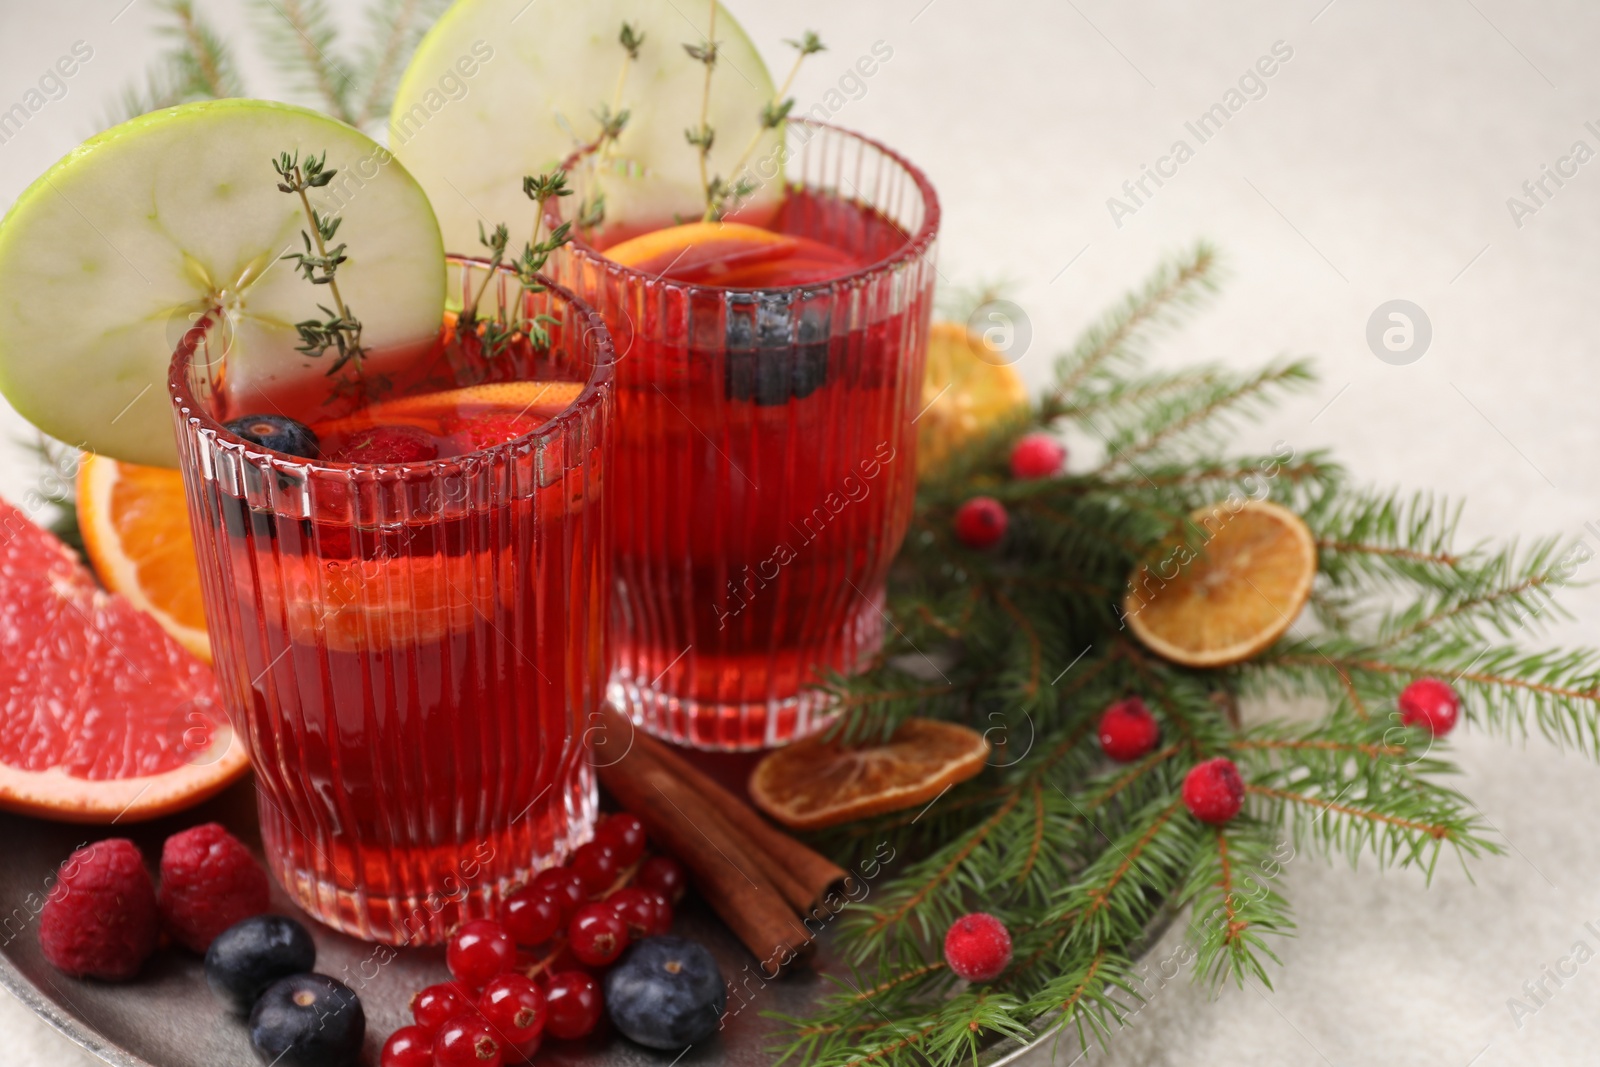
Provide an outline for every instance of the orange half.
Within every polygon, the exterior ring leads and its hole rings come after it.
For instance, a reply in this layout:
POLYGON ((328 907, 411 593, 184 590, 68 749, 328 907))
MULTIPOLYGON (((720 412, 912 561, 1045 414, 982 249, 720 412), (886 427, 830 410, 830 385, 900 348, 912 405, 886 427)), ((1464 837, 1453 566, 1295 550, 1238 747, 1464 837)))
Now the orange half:
POLYGON ((1127 625, 1143 644, 1164 658, 1187 667, 1214 668, 1242 662, 1263 652, 1286 633, 1310 597, 1317 570, 1317 552, 1314 536, 1301 518, 1278 504, 1251 500, 1235 513, 1225 505, 1197 510, 1190 520, 1207 533, 1207 540, 1198 553, 1184 545, 1170 550, 1162 559, 1144 563, 1134 574, 1123 603, 1127 625))
POLYGON ((983 735, 965 726, 934 720, 913 717, 903 722, 888 742, 849 749, 814 738, 803 739, 762 758, 748 784, 752 801, 772 818, 794 829, 813 830, 927 803, 951 785, 972 777, 982 770, 990 749, 983 735))

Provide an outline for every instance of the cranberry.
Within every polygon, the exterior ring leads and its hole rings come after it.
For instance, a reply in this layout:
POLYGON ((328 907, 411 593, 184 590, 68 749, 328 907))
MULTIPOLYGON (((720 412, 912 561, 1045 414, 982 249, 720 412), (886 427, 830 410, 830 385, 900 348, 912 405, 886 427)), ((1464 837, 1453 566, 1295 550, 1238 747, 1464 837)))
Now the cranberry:
POLYGON ((430 1035, 436 1034, 440 1027, 450 1018, 470 1010, 473 1000, 471 993, 459 983, 451 981, 428 986, 414 995, 410 1002, 410 1009, 417 1026, 430 1035))
POLYGON ((595 841, 611 845, 616 850, 619 861, 623 867, 631 866, 642 857, 646 843, 646 833, 642 821, 636 816, 629 813, 619 813, 608 818, 599 825, 595 834, 595 841))
POLYGON ((531 1042, 537 1042, 545 1026, 546 1001, 545 994, 535 981, 523 975, 514 973, 496 976, 485 988, 478 1002, 478 1008, 506 1050, 520 1054, 531 1042))
POLYGON ((1102 716, 1098 730, 1099 742, 1107 756, 1120 762, 1130 762, 1146 755, 1153 750, 1159 739, 1159 726, 1143 700, 1136 695, 1110 705, 1102 716))
POLYGON ((570 869, 576 874, 588 896, 592 896, 604 892, 616 881, 624 865, 616 848, 610 844, 596 840, 583 845, 574 852, 569 862, 570 869))
POLYGON ((1012 940, 1006 928, 995 916, 976 911, 957 919, 948 930, 944 943, 944 955, 952 971, 968 981, 979 982, 991 980, 1004 971, 1012 957, 1012 940))
POLYGON ((965 501, 957 510, 954 517, 954 530, 958 539, 968 547, 981 550, 991 548, 1002 540, 1008 528, 1009 520, 1006 510, 999 501, 987 496, 978 496, 965 501))
POLYGON ((1416 680, 1407 685, 1397 700, 1403 723, 1408 726, 1418 726, 1435 736, 1441 736, 1450 732, 1457 723, 1461 708, 1460 698, 1451 686, 1437 678, 1425 677, 1416 680))
POLYGON ((549 868, 536 875, 531 887, 548 892, 561 908, 561 922, 565 923, 577 909, 587 901, 588 895, 578 875, 568 868, 549 868))
POLYGON ((463 984, 472 989, 481 988, 492 978, 511 969, 516 961, 516 946, 512 937, 501 923, 493 920, 472 920, 458 928, 447 944, 446 961, 450 972, 463 984))
POLYGON ((502 905, 501 920, 507 931, 518 945, 539 945, 553 937, 560 928, 562 921, 562 908, 548 890, 533 886, 527 886, 513 893, 502 905))
POLYGON ((1065 464, 1066 449, 1048 433, 1034 432, 1022 436, 1014 445, 1009 457, 1009 465, 1013 477, 1019 479, 1035 479, 1051 477, 1059 473, 1065 464))
POLYGON ((433 1052, 434 1034, 420 1026, 413 1025, 399 1028, 386 1041, 380 1054, 379 1067, 433 1067, 433 1052))
POLYGON ((1181 792, 1185 805, 1197 820, 1210 825, 1223 825, 1239 813, 1245 793, 1245 786, 1235 764, 1225 757, 1218 757, 1193 766, 1184 779, 1181 792))
POLYGON ((633 941, 641 940, 654 932, 657 920, 657 901, 660 895, 654 891, 632 886, 621 889, 610 896, 606 902, 625 925, 629 939, 633 941))
POLYGON ((664 896, 669 904, 675 905, 683 898, 687 885, 686 872, 680 863, 672 857, 664 855, 651 856, 641 865, 635 882, 642 887, 656 890, 664 896))
POLYGON ((586 905, 575 914, 568 930, 568 943, 573 954, 581 963, 591 966, 604 966, 614 961, 626 947, 628 942, 628 928, 609 903, 602 902, 586 905))
POLYGON ((484 1017, 475 1011, 459 1015, 447 1021, 438 1034, 433 1045, 434 1067, 500 1067, 505 1062, 502 1047, 484 1017))
POLYGON ((580 1038, 592 1032, 600 1019, 603 1003, 599 985, 591 975, 581 971, 566 971, 551 975, 546 992, 547 1002, 546 1033, 564 1039, 580 1038))

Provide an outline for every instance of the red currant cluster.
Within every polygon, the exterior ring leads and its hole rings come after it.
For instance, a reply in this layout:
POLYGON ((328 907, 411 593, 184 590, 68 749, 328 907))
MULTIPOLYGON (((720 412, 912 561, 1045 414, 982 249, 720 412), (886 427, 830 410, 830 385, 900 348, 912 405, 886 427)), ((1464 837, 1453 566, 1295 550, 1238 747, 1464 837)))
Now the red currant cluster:
MULTIPOLYGON (((1002 540, 1009 525, 1009 516, 1003 504, 991 496, 976 496, 965 501, 957 510, 954 517, 954 530, 958 539, 968 547, 980 550, 992 547, 1002 540)), ((1013 479, 1030 480, 1054 477, 1065 468, 1066 449, 1047 432, 1033 432, 1020 437, 1010 453, 1009 466, 1013 479)))
POLYGON ((670 931, 674 907, 686 891, 686 872, 676 860, 664 855, 645 856, 646 835, 640 819, 628 813, 607 817, 596 829, 594 840, 576 849, 564 867, 547 869, 504 901, 499 920, 483 919, 462 923, 447 943, 446 962, 453 979, 424 988, 410 1001, 414 1024, 395 1031, 384 1046, 379 1067, 496 1067, 530 1062, 544 1036, 573 1040, 590 1034, 598 1024, 604 1007, 599 982, 586 968, 605 968, 617 959, 630 942, 670 931))

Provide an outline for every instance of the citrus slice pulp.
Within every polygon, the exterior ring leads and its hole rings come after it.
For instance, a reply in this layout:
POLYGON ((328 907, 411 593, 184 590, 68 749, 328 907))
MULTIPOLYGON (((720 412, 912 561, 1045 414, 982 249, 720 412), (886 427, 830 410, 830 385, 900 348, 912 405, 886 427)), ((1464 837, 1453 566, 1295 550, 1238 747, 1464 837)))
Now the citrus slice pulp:
POLYGON ((191 533, 182 477, 177 470, 124 463, 92 453, 83 453, 77 479, 79 521, 87 554, 104 586, 155 618, 162 628, 198 659, 210 663, 211 653, 201 597, 198 567, 191 533))
POLYGON ((918 419, 918 475, 930 473, 966 443, 977 438, 1028 401, 1028 392, 1019 374, 962 323, 938 321, 931 325, 925 368, 921 414, 918 419))
POLYGON ((1260 654, 1285 634, 1309 598, 1317 571, 1316 539, 1300 517, 1276 503, 1251 500, 1235 512, 1226 505, 1198 509, 1190 520, 1208 534, 1204 546, 1197 553, 1183 546, 1171 551, 1169 558, 1145 564, 1135 571, 1123 604, 1126 623, 1143 644, 1167 660, 1194 668, 1214 668, 1238 663, 1260 654))
POLYGON ((980 773, 990 752, 985 737, 966 726, 922 718, 906 719, 888 741, 850 749, 815 738, 799 740, 762 758, 748 783, 752 801, 769 815, 792 829, 813 830, 927 803, 948 787, 980 773))
POLYGON ((249 767, 245 748, 231 728, 211 671, 177 644, 155 621, 125 598, 99 589, 87 568, 56 538, 30 523, 20 510, 0 500, 0 688, 0 808, 64 821, 106 823, 152 818, 198 803, 235 781, 249 767))

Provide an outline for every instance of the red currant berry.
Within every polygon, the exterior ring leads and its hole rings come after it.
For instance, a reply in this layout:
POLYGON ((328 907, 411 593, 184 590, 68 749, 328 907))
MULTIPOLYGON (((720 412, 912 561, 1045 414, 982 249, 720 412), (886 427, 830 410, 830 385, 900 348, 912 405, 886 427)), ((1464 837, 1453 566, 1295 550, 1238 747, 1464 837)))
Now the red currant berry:
POLYGON ((534 1037, 520 1045, 505 1049, 505 1062, 509 1064, 531 1064, 542 1042, 542 1037, 534 1037))
POLYGON ((650 900, 653 910, 653 917, 651 927, 649 931, 650 935, 663 935, 670 932, 674 916, 672 905, 668 902, 666 896, 657 890, 650 889, 643 890, 650 900))
POLYGON ((447 944, 446 961, 451 974, 467 987, 478 990, 492 978, 511 969, 515 963, 516 947, 514 940, 501 923, 493 920, 472 920, 459 927, 447 944))
POLYGON ((575 914, 568 931, 569 946, 579 962, 591 966, 604 966, 614 961, 626 947, 628 942, 628 928, 609 903, 602 902, 586 905, 575 914))
POLYGON ((569 868, 547 868, 535 877, 531 887, 548 892, 561 908, 561 922, 565 923, 577 909, 587 902, 588 895, 578 875, 569 868))
POLYGON ((687 875, 681 864, 671 856, 655 855, 644 861, 637 874, 636 882, 639 886, 660 892, 670 904, 676 905, 683 897, 687 887, 687 875))
POLYGON ((399 1028, 386 1041, 380 1054, 379 1067, 433 1067, 433 1052, 434 1034, 420 1026, 413 1025, 399 1028))
POLYGON ((1407 685, 1399 696, 1398 703, 1403 724, 1419 726, 1435 736, 1442 736, 1450 732, 1457 723, 1461 708, 1460 698, 1451 686, 1436 678, 1420 678, 1407 685))
POLYGON ((595 840, 612 846, 616 850, 620 864, 626 868, 638 861, 642 855, 646 844, 646 833, 642 821, 636 816, 629 813, 620 813, 611 816, 600 824, 595 833, 595 840))
POLYGON ((954 517, 954 530, 957 537, 963 544, 974 549, 988 549, 999 543, 1006 533, 1009 523, 1007 512, 999 501, 987 496, 978 496, 965 501, 957 510, 954 517))
POLYGON ((1024 435, 1014 445, 1009 458, 1010 471, 1013 477, 1019 479, 1035 479, 1051 477, 1059 473, 1065 467, 1066 449, 1048 433, 1035 432, 1024 435))
POLYGON ((479 998, 478 1008, 503 1046, 509 1051, 522 1049, 526 1044, 539 1038, 545 1026, 545 994, 535 981, 521 974, 503 974, 491 980, 479 998))
POLYGON ((1159 725, 1141 698, 1134 696, 1113 704, 1103 713, 1098 730, 1099 742, 1106 755, 1119 762, 1130 762, 1146 755, 1154 749, 1159 737, 1159 725))
POLYGON ((608 897, 606 902, 623 922, 631 941, 641 940, 653 933, 657 919, 657 900, 660 896, 651 890, 631 886, 622 889, 608 897))
POLYGON ((981 982, 995 978, 1004 971, 1012 956, 1012 943, 1008 930, 998 919, 989 914, 980 912, 967 914, 955 921, 947 932, 944 944, 945 959, 953 972, 968 981, 981 982))
POLYGON ((410 1009, 417 1026, 430 1035, 436 1034, 440 1027, 451 1018, 471 1009, 473 1001, 472 993, 458 983, 453 981, 440 983, 426 987, 411 998, 410 1009))
POLYGON ((547 1001, 546 1031, 549 1035, 563 1039, 576 1039, 591 1033, 600 1019, 603 1003, 599 985, 591 975, 581 971, 566 971, 551 975, 546 993, 547 1001))
POLYGON ((1222 825, 1231 820, 1241 809, 1245 791, 1243 782, 1234 763, 1227 758, 1220 757, 1198 764, 1189 770, 1182 787, 1182 798, 1187 808, 1197 820, 1212 825, 1222 825))
POLYGON ((507 898, 501 908, 501 922, 518 945, 539 945, 552 938, 561 927, 562 911, 560 904, 547 890, 534 886, 527 886, 517 891, 507 898))
POLYGON ((569 862, 570 870, 576 874, 588 896, 594 896, 607 890, 617 879, 623 866, 616 848, 610 844, 596 840, 583 845, 574 852, 569 862))
POLYGON ((502 1047, 485 1019, 477 1012, 459 1015, 448 1020, 438 1033, 433 1046, 434 1067, 500 1067, 504 1062, 502 1047))

